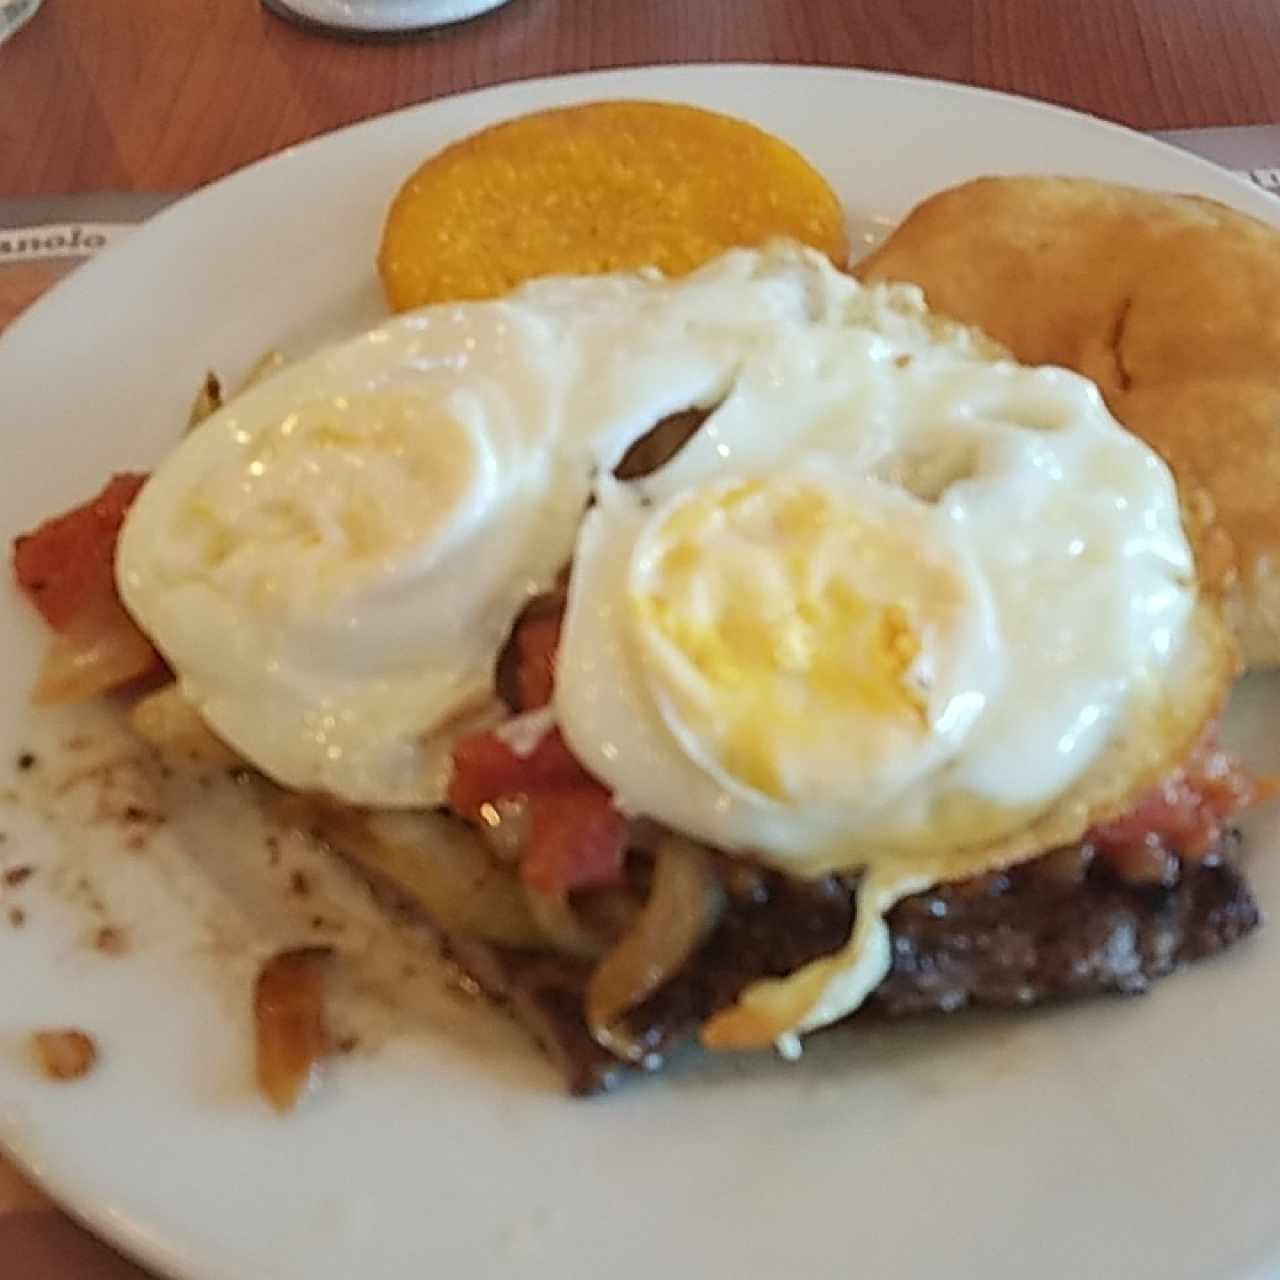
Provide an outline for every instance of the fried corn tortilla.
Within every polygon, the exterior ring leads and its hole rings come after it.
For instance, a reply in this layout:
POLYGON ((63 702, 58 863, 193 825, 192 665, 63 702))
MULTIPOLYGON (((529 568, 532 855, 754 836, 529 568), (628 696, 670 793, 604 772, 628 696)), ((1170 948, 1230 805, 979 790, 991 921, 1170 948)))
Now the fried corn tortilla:
POLYGON ((1084 179, 1048 178, 984 178, 935 195, 916 208, 888 241, 856 269, 863 281, 904 280, 921 285, 932 308, 983 329, 1025 363, 1066 365, 1096 381, 1114 414, 1169 461, 1179 484, 1204 583, 1220 592, 1249 666, 1280 664, 1280 352, 1280 231, 1219 204, 1196 197, 1156 194, 1084 179))

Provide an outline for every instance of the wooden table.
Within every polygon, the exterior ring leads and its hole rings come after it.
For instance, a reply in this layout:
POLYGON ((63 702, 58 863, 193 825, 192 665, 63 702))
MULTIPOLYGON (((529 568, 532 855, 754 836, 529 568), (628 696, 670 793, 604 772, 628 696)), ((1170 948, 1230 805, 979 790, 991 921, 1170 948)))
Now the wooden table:
POLYGON ((430 38, 378 45, 334 41, 298 30, 244 0, 46 0, 44 11, 0 52, 0 196, 119 189, 187 190, 291 143, 383 111, 480 85, 549 73, 632 64, 697 60, 772 60, 883 68, 974 83, 1059 101, 1148 129, 1280 121, 1280 7, 1271 0, 515 0, 497 13, 430 38))
MULTIPOLYGON (((49 0, 31 24, 0 49, 0 197, 109 190, 186 191, 287 145, 383 111, 493 82, 588 68, 698 60, 764 60, 844 65, 936 76, 1051 99, 1148 129, 1280 121, 1280 6, 1273 0, 515 0, 496 14, 432 36, 393 43, 347 43, 300 30, 262 11, 253 0, 49 0)), ((0 1259, 5 1273, 31 1280, 134 1280, 142 1274, 83 1234, 0 1162, 0 1259)), ((2 325, 27 297, 12 291, 0 304, 2 325)))

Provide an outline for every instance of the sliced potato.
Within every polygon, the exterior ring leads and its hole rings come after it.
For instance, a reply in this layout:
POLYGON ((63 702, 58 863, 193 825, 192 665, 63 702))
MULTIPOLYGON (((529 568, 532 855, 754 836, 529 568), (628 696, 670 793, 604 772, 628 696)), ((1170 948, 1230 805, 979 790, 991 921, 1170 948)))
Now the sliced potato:
POLYGON ((179 759, 198 766, 229 767, 241 762, 240 757, 215 734, 182 694, 177 683, 170 683, 140 699, 130 710, 129 723, 134 732, 167 757, 179 759))
POLYGON ((364 873, 423 912, 430 921, 446 933, 470 934, 507 947, 547 949, 548 940, 532 916, 522 883, 513 869, 496 862, 479 835, 459 821, 431 812, 389 812, 366 814, 317 801, 307 803, 303 824, 364 873))

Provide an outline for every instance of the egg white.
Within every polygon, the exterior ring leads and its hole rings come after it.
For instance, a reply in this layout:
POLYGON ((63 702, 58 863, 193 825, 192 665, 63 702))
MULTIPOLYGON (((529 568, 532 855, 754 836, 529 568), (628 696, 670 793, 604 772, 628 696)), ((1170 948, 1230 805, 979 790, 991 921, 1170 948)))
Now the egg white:
POLYGON ((569 562, 594 473, 608 470, 660 417, 723 396, 744 356, 780 331, 804 326, 821 300, 822 267, 798 250, 732 254, 683 282, 640 276, 541 281, 504 301, 424 308, 292 365, 237 398, 191 433, 151 477, 124 524, 116 574, 125 605, 175 669, 184 696, 231 746, 280 783, 371 806, 433 805, 443 799, 452 744, 460 732, 497 720, 494 663, 516 615, 569 562))
MULTIPOLYGON (((1194 574, 1170 475, 1159 459, 1112 420, 1091 383, 1060 369, 1031 370, 935 342, 925 354, 886 336, 816 327, 805 344, 792 340, 742 369, 731 394, 689 445, 658 473, 627 486, 604 478, 578 546, 557 676, 556 711, 573 750, 613 789, 621 806, 729 848, 749 850, 801 873, 859 869, 871 858, 996 838, 1051 803, 1098 755, 1135 689, 1159 682, 1195 601, 1194 574), (775 477, 806 466, 845 485, 893 490, 908 509, 928 511, 916 535, 921 556, 934 544, 955 550, 973 615, 952 640, 951 661, 964 659, 970 704, 982 706, 959 736, 934 716, 936 741, 922 747, 926 776, 911 770, 891 798, 864 786, 840 812, 805 799, 789 805, 733 787, 714 769, 704 727, 671 715, 672 694, 635 656, 653 638, 639 635, 624 596, 638 555, 673 500, 734 477, 775 477)), ((857 757, 859 724, 849 724, 849 746, 831 770, 857 757)))
MULTIPOLYGON (((971 875, 1008 858, 1017 832, 1032 829, 1165 694, 1198 599, 1172 477, 1160 459, 1111 419, 1094 385, 1067 370, 1026 368, 992 356, 974 336, 931 323, 913 291, 849 293, 837 324, 815 324, 751 355, 740 370, 729 395, 687 446, 654 475, 624 485, 603 477, 578 545, 557 672, 555 709, 567 741, 623 809, 804 876, 835 872, 860 876, 858 928, 845 950, 788 978, 749 989, 741 1006, 711 1023, 706 1040, 718 1048, 759 1044, 823 1026, 855 1009, 885 974, 891 956, 883 916, 895 901, 945 876, 971 875), (724 769, 723 703, 687 696, 688 674, 653 662, 652 618, 640 617, 629 594, 673 505, 740 480, 775 488, 805 468, 846 494, 853 510, 882 490, 928 515, 907 536, 900 601, 909 605, 917 565, 947 547, 966 619, 939 629, 924 596, 906 610, 920 634, 934 630, 937 663, 958 674, 942 691, 967 713, 948 721, 945 699, 930 706, 928 731, 903 753, 894 726, 852 709, 843 738, 828 725, 816 746, 783 734, 767 714, 754 727, 759 750, 816 780, 850 773, 842 795, 804 787, 764 795, 724 769), (894 764, 882 777, 861 774, 862 762, 878 755, 894 764)), ((689 615, 733 589, 710 556, 672 607, 689 615)), ((791 544, 780 534, 774 567, 761 550, 759 578, 780 580, 791 544)), ((1066 823, 1065 839, 1077 838, 1083 828, 1066 823)))

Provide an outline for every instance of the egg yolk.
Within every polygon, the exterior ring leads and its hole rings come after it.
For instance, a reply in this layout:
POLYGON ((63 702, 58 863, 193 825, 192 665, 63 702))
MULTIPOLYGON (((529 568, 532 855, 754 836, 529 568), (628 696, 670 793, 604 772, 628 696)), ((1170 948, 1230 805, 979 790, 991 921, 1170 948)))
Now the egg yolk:
POLYGON ((644 541, 629 593, 633 628, 680 715, 726 774, 759 793, 782 802, 799 802, 815 776, 841 767, 840 737, 854 726, 873 755, 928 733, 927 701, 920 680, 921 640, 904 606, 883 590, 892 558, 901 554, 900 540, 879 521, 863 519, 854 506, 807 480, 750 480, 697 491, 661 517, 644 541))
MULTIPOLYGON (((403 561, 427 562, 464 528, 486 480, 485 450, 461 420, 405 393, 383 390, 305 401, 244 447, 237 464, 209 481, 182 509, 180 529, 196 551, 196 572, 217 581, 223 590, 259 611, 332 603, 341 593, 387 577, 403 561)), ((228 430, 234 444, 242 445, 234 418, 228 430)))

